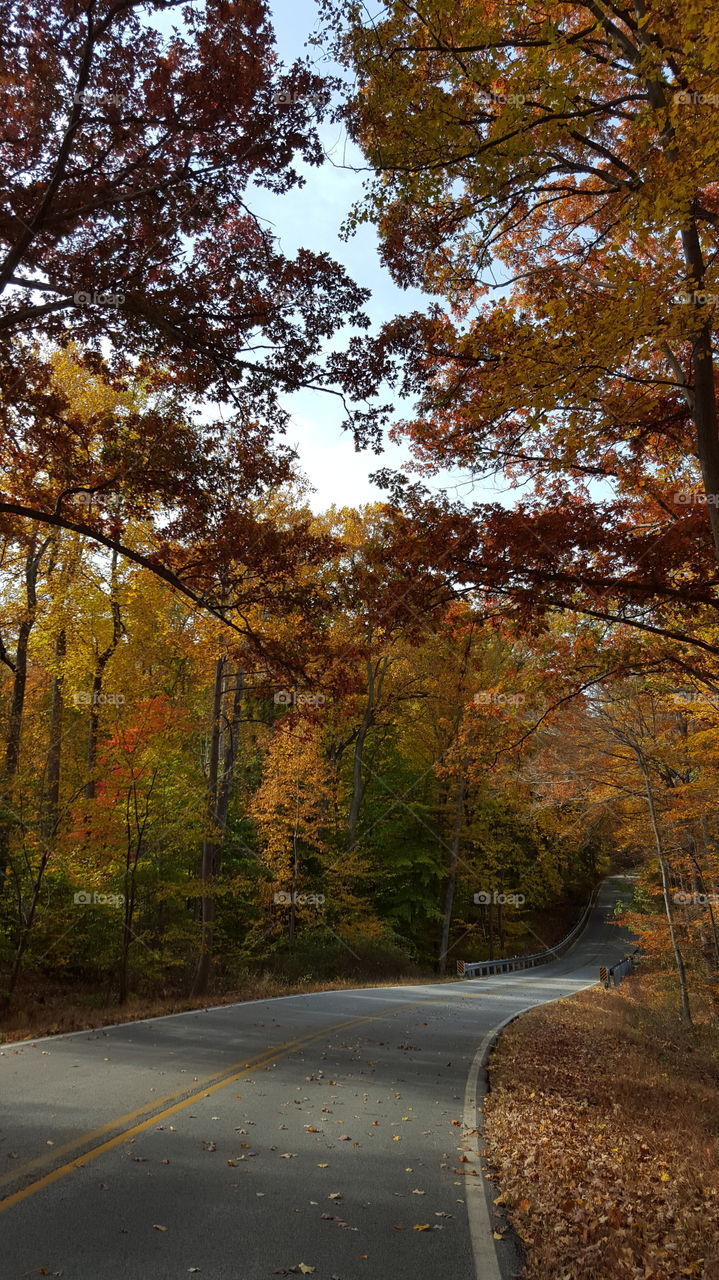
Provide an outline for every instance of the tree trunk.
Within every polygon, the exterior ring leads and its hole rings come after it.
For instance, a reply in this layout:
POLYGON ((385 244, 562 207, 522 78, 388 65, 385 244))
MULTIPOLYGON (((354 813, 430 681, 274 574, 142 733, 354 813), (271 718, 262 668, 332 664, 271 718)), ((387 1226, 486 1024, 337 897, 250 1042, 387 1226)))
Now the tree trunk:
POLYGON ((445 894, 444 909, 441 940, 438 961, 438 971, 440 976, 446 976, 448 950, 458 865, 466 791, 466 779, 463 771, 458 779, 452 840, 450 850, 450 856, 445 894))
POLYGON ((66 653, 66 634, 63 628, 56 637, 55 654, 58 670, 52 681, 48 753, 47 758, 46 781, 46 791, 44 799, 43 832, 46 840, 53 841, 57 830, 60 788, 61 760, 64 703, 63 694, 64 677, 61 666, 66 653))
POLYGON ((219 865, 221 842, 221 832, 218 821, 218 793, 220 746, 225 666, 227 660, 223 657, 216 659, 213 692, 212 718, 210 732, 210 750, 205 812, 205 833, 203 839, 200 872, 202 883, 200 952, 191 990, 192 997, 205 995, 209 987, 214 936, 215 905, 214 884, 219 865))
POLYGON ((51 851, 50 847, 46 846, 41 857, 34 879, 30 903, 27 913, 21 922, 21 926, 12 969, 5 992, 0 1000, 0 1007, 7 1007, 11 1001, 21 972, 24 955, 29 942, 43 879, 51 851))
POLYGON ((45 539, 38 548, 34 536, 27 554, 25 567, 26 610, 18 631, 15 661, 10 664, 14 674, 0 801, 0 893, 3 892, 9 865, 14 785, 19 765, 21 740, 27 677, 29 639, 35 622, 37 607, 37 578, 40 562, 52 538, 45 539))
POLYGON ((677 939, 670 890, 671 888, 669 870, 664 853, 650 780, 643 754, 635 748, 636 753, 644 779, 648 806, 661 872, 664 905, 668 923, 671 943, 678 977, 682 1018, 691 1025, 692 1019, 689 1002, 684 961, 677 939))
POLYGON ((235 687, 233 697, 231 717, 225 726, 224 739, 224 750, 222 760, 222 770, 219 782, 217 809, 217 822, 224 838, 226 831, 229 806, 231 797, 233 773, 239 750, 242 701, 244 693, 244 672, 239 667, 235 674, 235 687))
MULTIPOLYGON (((694 373, 694 386, 690 401, 696 430, 697 451, 702 473, 716 558, 719 563, 719 439, 713 361, 713 332, 709 309, 692 299, 691 310, 699 322, 693 336, 692 349, 694 373)), ((693 214, 682 233, 683 254, 692 291, 703 291, 705 279, 705 264, 696 220, 693 214)))
POLYGON ((88 730, 86 757, 86 782, 84 794, 86 799, 94 799, 96 792, 96 779, 95 775, 99 729, 99 700, 102 692, 105 670, 121 639, 124 631, 117 591, 117 567, 118 559, 117 552, 113 550, 111 568, 111 609, 113 625, 112 637, 106 648, 96 656, 88 730))
POLYGON ((364 751, 368 732, 373 723, 389 660, 387 656, 378 660, 376 667, 371 661, 367 661, 367 671, 368 683, 365 710, 356 737, 353 764, 353 786, 348 826, 348 851, 352 851, 355 845, 360 809, 365 789, 364 772, 364 751))

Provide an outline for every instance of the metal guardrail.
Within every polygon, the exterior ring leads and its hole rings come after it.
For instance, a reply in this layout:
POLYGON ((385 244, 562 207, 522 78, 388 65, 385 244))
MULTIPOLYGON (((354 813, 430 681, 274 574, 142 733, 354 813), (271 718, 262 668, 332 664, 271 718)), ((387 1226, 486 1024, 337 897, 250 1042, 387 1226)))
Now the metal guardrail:
POLYGON ((616 986, 629 974, 633 972, 636 964, 636 959, 641 949, 636 947, 634 951, 610 967, 601 966, 600 971, 600 980, 606 989, 613 985, 616 986))
POLYGON ((470 978, 481 977, 531 968, 548 963, 560 956, 575 942, 585 927, 596 902, 598 887, 593 892, 579 920, 570 933, 555 946, 531 955, 517 956, 499 959, 474 962, 457 961, 457 976, 470 978))

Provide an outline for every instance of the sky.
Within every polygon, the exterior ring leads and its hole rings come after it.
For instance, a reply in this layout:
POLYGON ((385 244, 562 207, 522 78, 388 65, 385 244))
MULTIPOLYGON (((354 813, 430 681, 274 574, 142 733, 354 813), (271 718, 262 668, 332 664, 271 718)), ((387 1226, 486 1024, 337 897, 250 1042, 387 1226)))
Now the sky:
MULTIPOLYGON (((397 314, 427 307, 428 298, 417 290, 399 290, 379 258, 376 233, 370 226, 362 226, 348 242, 340 239, 340 226, 362 191, 364 158, 338 125, 325 125, 321 133, 328 160, 318 169, 306 168, 306 186, 278 197, 257 189, 252 198, 253 211, 270 222, 284 253, 292 256, 300 247, 327 252, 345 266, 352 279, 373 292, 365 308, 375 327, 397 314)), ((382 467, 402 468, 410 457, 406 447, 386 442, 385 452, 379 456, 370 451, 356 452, 352 437, 341 429, 343 410, 336 397, 308 390, 284 398, 293 420, 286 440, 298 449, 301 466, 316 491, 310 500, 316 511, 332 505, 357 505, 382 499, 384 493, 368 479, 371 473, 382 467)), ((315 0, 276 0, 271 4, 279 59, 287 65, 299 57, 311 57, 320 75, 338 71, 316 47, 305 48, 305 42, 318 23, 315 0)), ((467 479, 462 473, 446 473, 428 483, 431 488, 450 487, 467 479)), ((397 406, 399 417, 411 406, 397 406)))

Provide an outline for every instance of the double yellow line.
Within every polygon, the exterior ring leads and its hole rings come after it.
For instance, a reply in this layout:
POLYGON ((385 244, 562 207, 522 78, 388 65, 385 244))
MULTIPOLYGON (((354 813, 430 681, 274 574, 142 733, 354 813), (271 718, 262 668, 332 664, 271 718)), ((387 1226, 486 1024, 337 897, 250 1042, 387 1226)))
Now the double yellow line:
POLYGON ((48 1162, 83 1147, 80 1154, 52 1169, 44 1175, 0 1200, 0 1213, 42 1190, 72 1171, 82 1167, 120 1144, 189 1106, 266 1065, 286 1057, 293 1052, 336 1031, 384 1019, 388 1012, 399 1013, 416 1006, 416 1001, 381 1014, 344 1020, 262 1052, 240 1063, 235 1063, 220 1075, 210 1076, 195 1090, 190 1093, 183 1091, 168 1095, 111 1121, 97 1129, 79 1136, 53 1151, 51 1155, 39 1157, 0 1178, 0 1188, 14 1183, 40 1168, 47 1167, 48 1162), (95 1146, 90 1145, 103 1135, 119 1129, 113 1136, 95 1146))

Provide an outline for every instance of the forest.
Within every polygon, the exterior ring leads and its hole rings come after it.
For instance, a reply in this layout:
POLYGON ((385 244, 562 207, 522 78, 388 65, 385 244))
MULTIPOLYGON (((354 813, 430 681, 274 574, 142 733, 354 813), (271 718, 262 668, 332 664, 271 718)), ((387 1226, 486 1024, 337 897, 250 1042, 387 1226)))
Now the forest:
POLYGON ((719 302, 719 14, 709 2, 636 4, 392 3, 370 24, 363 5, 322 0, 315 44, 332 53, 332 75, 308 55, 285 67, 276 56, 270 11, 258 0, 177 4, 152 0, 1 0, 3 98, 0 299, 0 1001, 5 1012, 52 989, 92 1002, 231 994, 264 973, 287 983, 454 976, 457 962, 533 952, 566 934, 603 876, 619 869, 636 877, 622 909, 685 1022, 716 1018, 719 1007, 719 574, 719 431, 716 398, 716 307, 719 302), (368 173, 360 203, 338 212, 348 237, 371 225, 391 279, 426 296, 425 308, 370 323, 368 288, 327 252, 288 255, 253 205, 259 191, 279 204, 325 164, 321 130, 327 120, 346 131, 368 173), (287 396, 305 388, 331 399, 358 449, 376 452, 381 501, 317 510, 288 432, 287 396), (408 446, 406 469, 383 466, 384 439, 408 446), (469 478, 461 495, 440 482, 448 467, 469 478))

